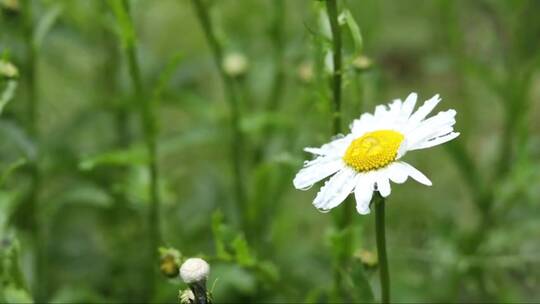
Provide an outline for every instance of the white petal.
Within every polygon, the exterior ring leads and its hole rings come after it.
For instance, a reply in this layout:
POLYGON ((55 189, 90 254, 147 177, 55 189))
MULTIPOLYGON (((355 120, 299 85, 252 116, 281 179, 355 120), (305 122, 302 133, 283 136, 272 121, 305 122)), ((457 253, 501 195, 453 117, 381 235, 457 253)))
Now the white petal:
POLYGON ((346 166, 340 158, 337 159, 329 157, 320 157, 313 161, 306 163, 306 166, 297 173, 293 181, 293 184, 296 189, 305 190, 309 189, 312 185, 325 178, 333 174, 346 166))
POLYGON ((332 141, 317 148, 315 147, 311 147, 303 148, 306 152, 317 155, 328 155, 328 156, 332 155, 337 157, 341 157, 353 139, 352 135, 348 134, 350 135, 335 138, 332 141))
POLYGON ((381 119, 385 119, 385 117, 388 113, 388 110, 386 105, 379 105, 377 106, 376 106, 374 114, 375 119, 379 120, 381 119))
POLYGON ((389 106, 390 110, 389 111, 389 118, 392 119, 396 119, 400 113, 401 112, 402 102, 400 99, 395 99, 389 106))
POLYGON ((325 184, 321 189, 313 202, 315 207, 323 211, 327 211, 337 206, 346 199, 346 198, 353 190, 356 184, 356 178, 357 172, 350 168, 346 167, 335 175, 328 181, 325 184))
POLYGON ((388 197, 390 195, 391 191, 391 187, 389 181, 387 170, 387 168, 383 168, 383 169, 377 171, 376 180, 377 187, 377 191, 384 197, 388 197))
POLYGON ((451 110, 440 112, 436 115, 422 122, 414 128, 411 124, 408 128, 413 128, 406 131, 406 136, 408 143, 408 147, 413 147, 424 141, 432 139, 436 137, 444 135, 449 133, 453 130, 453 126, 456 122, 455 117, 456 111, 451 109, 451 110))
POLYGON ((441 100, 439 96, 439 94, 437 94, 430 99, 426 101, 425 102, 409 119, 409 124, 417 124, 421 122, 432 111, 441 100))
POLYGON ((425 185, 430 186, 432 185, 432 182, 421 172, 409 164, 404 162, 400 162, 406 167, 407 173, 408 175, 418 182, 425 185))
POLYGON ((420 143, 414 146, 415 147, 410 147, 409 150, 416 150, 428 148, 442 144, 454 139, 458 137, 461 134, 458 132, 453 132, 443 136, 437 137, 435 139, 431 139, 420 143))
POLYGON ((396 157, 396 159, 400 159, 401 158, 409 151, 408 142, 407 138, 404 138, 398 149, 396 157))
POLYGON ((404 102, 402 106, 400 120, 404 121, 408 120, 414 109, 416 102, 417 98, 417 94, 413 92, 414 93, 410 93, 404 102))
POLYGON ((406 166, 404 165, 400 162, 395 162, 391 164, 390 164, 387 168, 388 175, 391 181, 398 184, 402 184, 403 183, 407 180, 408 176, 408 172, 406 166))
POLYGON ((368 174, 362 174, 358 176, 357 181, 356 187, 354 192, 356 203, 356 209, 359 214, 364 215, 370 213, 370 204, 373 194, 374 179, 368 174))
POLYGON ((359 119, 354 120, 350 127, 351 131, 354 136, 360 136, 364 134, 369 127, 374 125, 375 121, 375 117, 370 113, 365 113, 361 115, 359 119))

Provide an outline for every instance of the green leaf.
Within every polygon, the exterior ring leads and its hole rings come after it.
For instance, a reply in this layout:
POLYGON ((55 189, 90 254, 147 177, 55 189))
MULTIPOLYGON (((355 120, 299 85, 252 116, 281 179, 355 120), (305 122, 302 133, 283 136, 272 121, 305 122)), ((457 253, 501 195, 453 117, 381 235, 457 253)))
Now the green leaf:
POLYGON ((118 166, 123 166, 139 164, 146 164, 148 161, 148 155, 147 150, 140 146, 134 146, 127 149, 114 150, 100 154, 85 158, 79 162, 79 169, 86 171, 92 170, 96 167, 101 165, 118 166))
POLYGON ((265 277, 267 281, 276 282, 279 280, 280 274, 279 276, 279 271, 275 264, 269 261, 260 261, 257 263, 257 267, 261 274, 265 277))
POLYGON ((34 33, 33 42, 35 48, 38 49, 43 44, 44 38, 51 29, 62 11, 62 6, 56 5, 48 10, 41 18, 38 22, 34 33))
POLYGON ((340 24, 345 24, 349 30, 354 43, 355 49, 356 54, 359 55, 363 52, 363 40, 360 28, 356 22, 350 10, 346 9, 340 14, 339 18, 340 24))
POLYGON ((89 183, 76 183, 74 186, 62 192, 62 194, 58 196, 56 204, 51 204, 50 208, 57 208, 65 204, 69 204, 73 203, 80 204, 85 204, 96 207, 102 208, 106 208, 112 206, 113 202, 113 198, 109 194, 101 188, 93 184, 89 183))
POLYGON ((4 108, 10 100, 12 100, 15 94, 16 89, 18 84, 17 81, 13 80, 9 80, 7 83, 6 87, 0 96, 0 116, 2 113, 4 108))
POLYGON ((331 244, 332 252, 336 260, 340 261, 345 258, 352 255, 353 245, 348 241, 352 239, 351 234, 353 234, 353 230, 350 226, 341 230, 332 230, 329 235, 331 244))
POLYGON ((136 37, 132 22, 127 9, 127 2, 123 0, 109 0, 108 2, 116 18, 119 27, 119 31, 118 33, 121 39, 122 43, 122 47, 127 49, 133 46, 135 42, 136 37))
POLYGON ((0 138, 5 142, 9 144, 9 146, 4 147, 4 152, 9 151, 16 154, 18 156, 22 154, 29 160, 35 160, 37 153, 35 145, 29 137, 27 133, 23 130, 21 126, 10 121, 0 121, 0 138))
POLYGON ((14 171, 27 163, 27 160, 25 159, 18 159, 18 160, 12 163, 1 173, 0 178, 0 186, 2 186, 5 181, 14 171))
POLYGON ((320 303, 324 302, 325 296, 325 291, 323 288, 319 287, 315 287, 309 291, 304 299, 303 303, 320 303))
POLYGON ((0 301, 7 303, 31 303, 32 299, 26 291, 26 286, 20 266, 19 256, 20 248, 18 240, 13 233, 6 233, 2 232, 0 241, 0 276, 1 284, 7 284, 7 286, 1 286, 5 289, 0 289, 0 301))
POLYGON ((252 254, 248 244, 243 234, 241 234, 236 237, 232 243, 232 246, 234 250, 236 260, 239 265, 247 267, 251 267, 256 264, 256 260, 252 254))
POLYGON ((358 259, 354 259, 351 264, 351 268, 350 272, 344 272, 345 282, 349 290, 349 294, 351 294, 354 302, 362 302, 362 303, 374 301, 374 295, 365 272, 364 267, 358 259))
POLYGON ((291 122, 285 117, 282 114, 276 113, 261 112, 263 113, 254 113, 248 116, 242 118, 240 125, 241 129, 246 133, 255 133, 265 131, 268 127, 283 128, 291 125, 291 122))
POLYGON ((223 218, 224 218, 223 214, 220 210, 216 210, 212 216, 212 230, 214 238, 216 252, 216 256, 220 259, 227 261, 231 261, 233 256, 229 253, 226 248, 226 228, 223 222, 223 218))
POLYGON ((3 302, 6 303, 34 303, 34 302, 30 294, 25 290, 21 288, 17 288, 17 287, 11 284, 5 287, 4 286, 3 297, 3 302))
POLYGON ((167 85, 174 74, 175 71, 178 67, 181 62, 182 57, 180 53, 177 53, 170 59, 161 73, 153 91, 153 100, 156 101, 160 99, 164 89, 166 85, 167 85))

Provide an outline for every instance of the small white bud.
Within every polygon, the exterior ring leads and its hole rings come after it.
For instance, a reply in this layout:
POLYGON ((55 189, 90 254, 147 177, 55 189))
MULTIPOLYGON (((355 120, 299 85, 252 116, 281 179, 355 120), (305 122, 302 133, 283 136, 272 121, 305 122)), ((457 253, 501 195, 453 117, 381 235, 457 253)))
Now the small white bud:
POLYGON ((202 281, 207 279, 208 275, 209 275, 210 267, 208 263, 202 259, 198 258, 189 258, 181 265, 180 270, 180 275, 185 283, 189 284, 202 281))
POLYGON ((232 77, 236 77, 244 75, 247 71, 249 64, 247 58, 243 54, 239 53, 231 53, 226 55, 223 61, 223 69, 228 75, 232 77))

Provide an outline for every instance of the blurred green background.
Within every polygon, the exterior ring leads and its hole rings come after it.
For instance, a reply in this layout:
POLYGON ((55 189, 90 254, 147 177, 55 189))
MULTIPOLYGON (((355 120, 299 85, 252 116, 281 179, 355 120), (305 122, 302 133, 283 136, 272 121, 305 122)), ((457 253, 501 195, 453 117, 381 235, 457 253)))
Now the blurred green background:
MULTIPOLYGON (((150 178, 139 104, 149 100, 157 121, 161 246, 177 248, 183 257, 204 256, 212 266, 208 283, 216 302, 280 302, 375 301, 378 293, 377 267, 370 258, 375 252, 373 216, 354 215, 352 261, 342 274, 345 286, 336 292, 334 245, 340 232, 334 230, 332 215, 319 213, 311 204, 319 186, 306 192, 294 190, 291 179, 307 157, 302 147, 322 145, 331 138, 330 76, 324 62, 329 45, 324 26, 324 1, 248 0, 203 0, 228 64, 225 86, 191 0, 129 1, 145 96, 135 93, 126 56, 126 32, 113 8, 118 1, 48 0, 1 0, 0 56, 17 67, 19 76, 1 75, 0 93, 15 81, 19 85, 0 116, 0 301, 16 303, 34 300, 56 302, 177 302, 178 290, 186 287, 178 280, 158 275, 159 260, 149 253, 150 178), (231 152, 230 103, 227 87, 233 90, 240 109, 239 126, 244 141, 238 149, 245 203, 239 206, 235 192, 231 152)), ((338 0, 340 12, 349 9, 361 32, 361 46, 349 25, 342 25, 344 48, 343 116, 345 124, 375 106, 417 91, 423 101, 438 93, 443 99, 438 110, 453 108, 458 111, 456 129, 462 136, 448 146, 408 154, 405 159, 428 175, 434 184, 430 189, 412 182, 394 186, 387 207, 387 239, 393 299, 398 302, 469 301, 532 302, 539 300, 540 200, 540 64, 540 0, 407 0, 338 0)))

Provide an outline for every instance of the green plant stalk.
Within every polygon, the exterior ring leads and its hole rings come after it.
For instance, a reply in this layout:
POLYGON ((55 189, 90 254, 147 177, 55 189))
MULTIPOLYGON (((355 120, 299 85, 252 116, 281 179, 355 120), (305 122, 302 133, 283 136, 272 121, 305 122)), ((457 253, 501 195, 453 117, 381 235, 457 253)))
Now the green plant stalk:
MULTIPOLYGON (((225 72, 222 65, 223 61, 223 50, 221 45, 216 36, 214 28, 207 8, 202 0, 192 0, 197 16, 205 35, 207 41, 211 49, 218 72, 223 82, 226 98, 229 104, 231 114, 230 121, 230 126, 232 135, 231 146, 231 162, 233 167, 234 185, 237 213, 244 215, 245 206, 245 193, 243 183, 243 176, 242 159, 244 158, 243 151, 243 135, 240 128, 240 123, 241 117, 239 101, 233 79, 225 72)), ((244 229, 247 225, 247 219, 242 218, 244 229)))
POLYGON ((36 153, 33 159, 29 160, 29 167, 31 182, 28 199, 28 207, 25 212, 29 219, 30 225, 30 232, 35 242, 35 269, 34 298, 36 302, 43 302, 47 300, 46 270, 45 233, 42 221, 39 203, 39 194, 41 186, 41 174, 39 166, 40 150, 39 110, 37 86, 36 78, 37 70, 37 53, 36 46, 34 42, 34 28, 32 8, 32 0, 26 0, 23 4, 24 32, 27 51, 27 72, 28 99, 26 125, 28 132, 34 143, 36 153))
POLYGON ((270 33, 274 50, 273 59, 275 67, 275 71, 270 92, 267 103, 267 109, 269 112, 273 112, 280 106, 281 97, 283 94, 283 88, 285 83, 284 48, 284 21, 285 17, 284 0, 273 0, 274 14, 270 33))
MULTIPOLYGON (((340 134, 342 130, 341 95, 342 97, 342 48, 341 31, 338 21, 337 0, 326 0, 326 7, 331 29, 332 37, 333 63, 334 69, 330 84, 332 95, 333 113, 332 118, 333 134, 340 134)), ((346 233, 338 246, 347 246, 342 250, 338 248, 339 255, 336 262, 334 274, 334 280, 335 288, 339 291, 344 291, 342 275, 342 271, 347 265, 350 259, 352 252, 352 234, 350 230, 353 218, 354 210, 352 210, 353 204, 348 203, 343 206, 335 219, 336 227, 339 234, 346 233)))
POLYGON ((376 241, 377 247, 377 255, 378 259, 380 280, 381 292, 381 303, 390 303, 390 282, 386 248, 385 231, 385 199, 376 191, 374 200, 375 210, 376 241))
MULTIPOLYGON (((494 226, 496 221, 493 203, 497 183, 507 178, 510 169, 512 165, 513 149, 516 145, 511 144, 518 128, 516 124, 527 112, 522 110, 527 108, 525 96, 530 78, 519 73, 519 64, 506 62, 507 74, 512 75, 511 79, 504 81, 505 85, 501 86, 493 83, 488 84, 499 94, 500 98, 506 102, 504 125, 499 150, 499 158, 495 165, 496 178, 489 180, 484 180, 480 175, 480 171, 476 166, 462 144, 458 141, 447 146, 457 165, 467 182, 480 216, 480 222, 474 232, 462 239, 459 245, 462 254, 470 257, 476 255, 494 226)), ((456 9, 454 1, 444 1, 443 11, 451 15, 447 17, 449 39, 452 49, 452 53, 457 63, 458 70, 462 75, 467 73, 467 65, 466 56, 463 51, 463 32, 456 21, 456 9)), ((484 298, 491 297, 485 285, 485 270, 479 264, 468 270, 467 274, 475 278, 484 298)), ((489 6, 483 6, 483 10, 487 12, 498 32, 504 32, 494 13, 489 6)), ((458 294, 459 284, 462 279, 462 273, 456 272, 453 278, 453 294, 458 294)), ((507 54, 506 58, 513 58, 507 41, 503 39, 501 48, 507 54)), ((465 85, 464 80, 460 79, 460 87, 463 92, 465 85)))
MULTIPOLYGON (((154 292, 156 276, 155 265, 157 265, 159 259, 158 252, 158 248, 161 241, 160 224, 160 212, 159 179, 157 159, 157 142, 156 140, 157 128, 155 116, 153 112, 153 105, 150 99, 145 94, 142 83, 140 69, 137 57, 137 50, 135 41, 131 41, 126 46, 126 54, 128 61, 129 74, 133 84, 140 112, 142 127, 144 131, 144 138, 145 144, 148 154, 148 169, 150 176, 150 206, 148 215, 149 231, 148 249, 151 260, 148 272, 148 296, 151 297, 154 292)), ((134 33, 133 22, 131 18, 129 4, 128 0, 122 0, 122 6, 129 19, 129 25, 134 33)))
MULTIPOLYGON (((273 10, 273 16, 269 33, 273 48, 273 62, 275 69, 269 94, 268 95, 268 99, 265 104, 265 109, 268 114, 274 113, 279 109, 284 91, 285 83, 285 75, 284 47, 285 41, 284 35, 285 5, 284 0, 272 0, 273 10)), ((272 136, 275 129, 273 125, 268 125, 262 131, 263 144, 259 144, 254 153, 254 163, 259 163, 264 156, 264 147, 267 142, 272 136)))
POLYGON ((334 68, 331 83, 333 107, 333 133, 337 134, 341 133, 342 116, 341 111, 342 80, 342 49, 341 30, 338 21, 337 0, 326 0, 326 6, 331 29, 332 37, 333 64, 334 68))
MULTIPOLYGON (((108 27, 104 25, 101 32, 102 44, 107 54, 106 58, 103 64, 101 72, 103 73, 100 78, 102 89, 105 94, 101 96, 102 100, 112 101, 117 94, 117 78, 119 70, 118 65, 120 55, 117 48, 116 38, 113 32, 108 27)), ((131 136, 129 128, 129 123, 130 113, 126 111, 125 102, 121 101, 117 101, 112 106, 106 105, 107 109, 112 108, 111 114, 114 116, 114 123, 118 148, 124 149, 130 146, 131 140, 131 136)), ((101 9, 103 14, 108 14, 109 8, 106 2, 102 2, 101 9)))
POLYGON ((189 284, 189 287, 192 291, 194 295, 194 304, 212 304, 211 298, 208 295, 206 285, 206 280, 202 280, 204 281, 201 281, 189 284))

